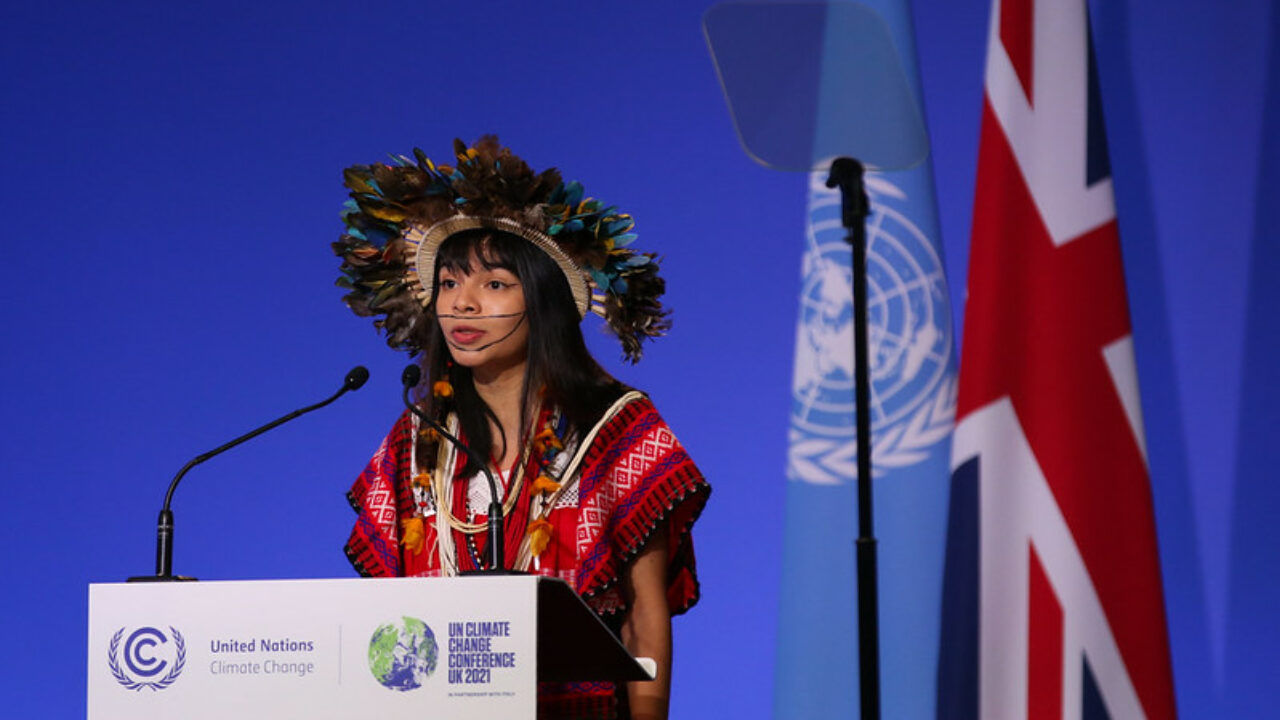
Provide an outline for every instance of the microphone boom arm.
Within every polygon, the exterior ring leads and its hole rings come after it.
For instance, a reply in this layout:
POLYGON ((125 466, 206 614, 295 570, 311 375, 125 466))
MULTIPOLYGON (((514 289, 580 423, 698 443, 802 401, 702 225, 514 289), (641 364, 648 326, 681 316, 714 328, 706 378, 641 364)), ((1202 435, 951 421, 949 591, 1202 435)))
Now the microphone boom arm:
POLYGON ((174 523, 171 503, 178 484, 188 471, 209 459, 302 415, 331 404, 348 391, 359 389, 368 380, 369 372, 362 366, 357 366, 348 373, 340 390, 326 400, 294 411, 194 458, 184 465, 169 484, 157 524, 156 576, 131 577, 129 581, 163 581, 185 579, 172 575, 172 564, 174 523))

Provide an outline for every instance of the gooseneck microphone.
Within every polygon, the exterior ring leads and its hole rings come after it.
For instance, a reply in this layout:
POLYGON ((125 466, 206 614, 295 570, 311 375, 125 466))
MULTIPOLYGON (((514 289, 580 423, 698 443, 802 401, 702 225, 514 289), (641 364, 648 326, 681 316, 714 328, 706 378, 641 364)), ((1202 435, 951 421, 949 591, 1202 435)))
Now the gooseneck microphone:
POLYGON ((201 455, 194 458, 184 465, 170 483, 159 516, 157 532, 156 571, 155 576, 141 576, 129 578, 129 582, 195 580, 191 577, 173 576, 172 571, 174 520, 171 503, 174 493, 180 481, 189 470, 211 458, 300 416, 330 404, 347 392, 357 390, 365 384, 369 377, 369 372, 364 366, 357 366, 348 371, 340 390, 324 401, 292 412, 201 455))
POLYGON ((488 462, 466 444, 451 434, 437 422, 412 403, 409 397, 410 390, 419 384, 421 377, 421 370, 416 364, 410 364, 404 369, 401 378, 403 388, 402 397, 403 404, 421 420, 459 449, 464 452, 471 461, 480 467, 487 480, 491 497, 491 501, 488 511, 488 543, 490 562, 490 569, 480 569, 478 574, 506 574, 504 554, 504 521, 502 503, 497 484, 488 466, 488 462))

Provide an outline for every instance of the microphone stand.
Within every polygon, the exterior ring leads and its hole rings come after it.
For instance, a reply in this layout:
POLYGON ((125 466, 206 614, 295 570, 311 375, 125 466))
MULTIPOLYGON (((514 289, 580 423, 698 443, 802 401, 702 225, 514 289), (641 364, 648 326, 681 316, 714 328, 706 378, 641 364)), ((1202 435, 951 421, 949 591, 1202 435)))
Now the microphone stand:
POLYGON ((369 376, 369 371, 362 366, 357 366, 348 373, 340 390, 326 400, 292 412, 214 449, 194 458, 184 465, 170 483, 159 515, 157 531, 156 572, 155 576, 137 576, 128 578, 128 582, 149 582, 194 581, 194 577, 172 575, 174 517, 170 507, 177 485, 189 470, 209 459, 302 415, 330 404, 347 392, 361 388, 369 376))
POLYGON ((842 223, 848 232, 846 240, 852 247, 852 262, 855 356, 855 401, 858 519, 859 534, 856 543, 861 719, 878 720, 880 716, 880 696, 876 541, 873 532, 869 357, 867 318, 866 220, 869 213, 869 203, 863 183, 864 166, 858 161, 845 156, 833 160, 826 184, 829 188, 839 187, 842 199, 842 223))
POLYGON ((421 376, 420 367, 411 364, 402 372, 402 402, 412 413, 459 449, 463 451, 472 462, 479 466, 487 481, 489 487, 491 500, 488 511, 487 541, 489 546, 490 568, 463 572, 462 574, 510 575, 523 574, 515 571, 507 570, 505 566, 504 529, 504 513, 498 487, 486 460, 411 402, 409 395, 410 390, 419 383, 421 376))

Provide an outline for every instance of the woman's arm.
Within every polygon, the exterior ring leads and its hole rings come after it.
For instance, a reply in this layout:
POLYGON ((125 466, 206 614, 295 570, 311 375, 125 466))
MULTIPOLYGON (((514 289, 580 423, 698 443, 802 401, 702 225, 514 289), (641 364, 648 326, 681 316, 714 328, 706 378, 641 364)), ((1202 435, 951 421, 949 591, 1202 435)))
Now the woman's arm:
POLYGON ((667 720, 669 704, 672 656, 671 615, 667 600, 666 585, 668 549, 667 528, 661 524, 651 534, 647 543, 628 568, 623 581, 623 589, 629 608, 621 629, 623 642, 633 656, 653 658, 657 665, 657 679, 647 682, 629 682, 627 688, 632 720, 667 720))

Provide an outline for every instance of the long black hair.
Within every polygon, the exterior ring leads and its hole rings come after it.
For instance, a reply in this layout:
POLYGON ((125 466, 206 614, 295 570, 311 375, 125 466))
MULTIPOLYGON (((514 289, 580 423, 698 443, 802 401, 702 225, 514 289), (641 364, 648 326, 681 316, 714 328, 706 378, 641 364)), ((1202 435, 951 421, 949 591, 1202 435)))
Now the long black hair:
MULTIPOLYGON (((627 389, 599 365, 585 345, 578 312, 567 279, 553 260, 544 251, 523 238, 499 231, 471 230, 455 234, 443 242, 437 252, 432 287, 438 290, 440 269, 470 275, 474 258, 486 269, 501 268, 513 273, 520 281, 524 296, 529 334, 521 411, 522 423, 534 422, 529 413, 542 400, 559 408, 574 429, 584 432, 595 424, 613 402, 627 389)), ((430 328, 420 363, 429 382, 419 403, 441 421, 448 410, 456 411, 461 430, 468 444, 482 457, 493 456, 494 444, 489 422, 498 423, 495 413, 477 393, 470 369, 450 361, 450 351, 435 315, 434 299, 428 310, 430 328), (453 397, 441 400, 431 396, 430 389, 438 380, 447 380, 453 389, 453 397)), ((419 442, 419 464, 429 468, 434 462, 429 443, 419 442)), ((474 474, 481 470, 469 461, 463 473, 474 474)), ((517 437, 526 437, 529 427, 513 428, 517 437)))

